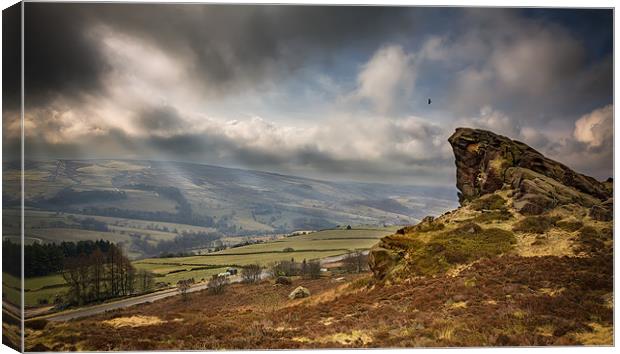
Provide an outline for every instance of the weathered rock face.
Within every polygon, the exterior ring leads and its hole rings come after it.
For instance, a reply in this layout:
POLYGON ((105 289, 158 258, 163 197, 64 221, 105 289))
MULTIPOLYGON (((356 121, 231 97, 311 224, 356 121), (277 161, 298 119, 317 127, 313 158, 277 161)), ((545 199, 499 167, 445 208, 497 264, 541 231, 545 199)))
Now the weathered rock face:
POLYGON ((609 187, 593 178, 575 172, 563 164, 549 159, 525 144, 485 130, 463 128, 459 128, 449 139, 454 151, 457 170, 457 186, 461 203, 493 192, 501 188, 506 184, 516 190, 515 207, 525 214, 539 214, 558 205, 576 202, 589 207, 608 199, 611 195, 609 187))
MULTIPOLYGON (((563 164, 549 159, 525 144, 487 131, 463 128, 459 128, 449 139, 454 151, 457 170, 457 186, 462 207, 437 217, 425 217, 418 225, 404 227, 392 235, 383 237, 369 252, 369 265, 376 279, 389 282, 423 274, 469 261, 468 255, 480 252, 486 256, 501 253, 517 242, 513 232, 531 232, 515 226, 518 221, 548 222, 557 234, 563 232, 576 232, 578 228, 594 229, 586 224, 613 221, 613 180, 599 182, 592 178, 575 172, 563 164), (482 240, 481 244, 470 247, 472 240, 482 240), (536 219, 522 216, 544 214, 536 219), (577 227, 571 231, 566 231, 566 227, 577 227)), ((535 252, 553 252, 557 248, 549 247, 535 252)), ((558 241, 557 250, 564 250, 564 241, 558 241)), ((576 242, 591 242, 570 236, 576 242)), ((602 240, 597 247, 601 248, 607 247, 602 240)), ((527 253, 522 244, 519 252, 527 253)))

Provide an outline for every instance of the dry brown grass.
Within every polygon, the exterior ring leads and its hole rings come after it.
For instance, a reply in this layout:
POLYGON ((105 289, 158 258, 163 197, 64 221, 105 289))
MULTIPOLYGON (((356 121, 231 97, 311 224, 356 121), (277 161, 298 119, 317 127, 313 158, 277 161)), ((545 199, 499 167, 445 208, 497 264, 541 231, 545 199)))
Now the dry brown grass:
POLYGON ((101 322, 104 324, 116 328, 127 327, 139 327, 157 325, 164 323, 159 317, 153 316, 145 316, 136 315, 128 317, 121 317, 115 318, 101 322))
POLYGON ((476 262, 455 275, 441 275, 411 279, 391 285, 380 285, 351 289, 348 284, 368 275, 348 276, 345 284, 328 279, 308 280, 295 279, 293 286, 304 286, 311 290, 312 297, 293 301, 287 299, 289 287, 275 286, 269 282, 253 285, 232 284, 225 296, 208 296, 204 293, 192 293, 187 303, 177 297, 62 324, 50 323, 43 330, 28 333, 27 348, 43 345, 52 350, 106 350, 296 348, 450 346, 537 345, 605 344, 610 342, 613 310, 609 306, 610 294, 613 290, 611 257, 523 257, 506 255, 476 262), (109 323, 140 323, 144 326, 114 326, 109 323))
POLYGON ((541 235, 530 233, 520 233, 516 234, 517 242, 515 248, 515 252, 521 256, 528 257, 553 256, 575 256, 575 242, 572 237, 562 230, 556 229, 552 229, 541 235))
POLYGON ((2 316, 2 343, 18 351, 21 346, 21 326, 20 319, 11 313, 7 311, 3 307, 2 316))
POLYGON ((585 345, 613 345, 613 326, 603 326, 597 323, 589 323, 590 330, 577 333, 574 335, 576 340, 585 345))

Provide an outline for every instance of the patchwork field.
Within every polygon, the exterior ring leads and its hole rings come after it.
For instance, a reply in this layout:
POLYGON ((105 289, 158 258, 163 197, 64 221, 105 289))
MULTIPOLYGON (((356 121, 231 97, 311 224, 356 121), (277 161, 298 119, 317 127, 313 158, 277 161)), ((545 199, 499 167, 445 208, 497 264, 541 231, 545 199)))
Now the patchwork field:
MULTIPOLYGON (((183 279, 193 278, 197 281, 210 278, 214 274, 225 271, 226 267, 233 266, 237 267, 256 263, 262 266, 268 266, 278 261, 294 259, 297 261, 317 259, 334 256, 342 255, 351 250, 362 249, 367 250, 382 237, 393 233, 397 228, 337 229, 327 230, 283 238, 278 240, 238 247, 202 255, 183 257, 161 258, 150 258, 133 261, 136 270, 147 270, 155 275, 154 282, 159 283, 165 283, 171 286, 183 279)), ((36 306, 44 302, 51 304, 56 296, 61 295, 67 290, 64 280, 60 274, 46 276, 27 278, 25 282, 25 306, 36 306)), ((6 274, 3 278, 3 283, 13 289, 8 295, 12 299, 19 296, 19 279, 6 274)))
POLYGON ((158 271, 164 268, 164 271, 184 269, 193 266, 240 266, 257 263, 264 267, 279 261, 293 259, 297 261, 317 259, 345 254, 349 251, 360 249, 368 249, 382 237, 393 233, 396 228, 381 228, 379 229, 355 229, 349 230, 343 229, 327 230, 296 236, 290 236, 274 241, 227 249, 219 252, 187 257, 153 258, 136 261, 134 264, 137 268, 158 271))

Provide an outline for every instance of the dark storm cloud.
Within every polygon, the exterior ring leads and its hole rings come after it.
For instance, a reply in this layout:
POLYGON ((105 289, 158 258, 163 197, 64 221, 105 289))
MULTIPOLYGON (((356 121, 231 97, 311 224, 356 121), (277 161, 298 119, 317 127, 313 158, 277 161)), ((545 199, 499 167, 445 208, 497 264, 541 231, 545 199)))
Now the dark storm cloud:
POLYGON ((90 20, 89 13, 95 11, 98 5, 88 5, 88 9, 83 5, 32 3, 25 3, 24 28, 25 80, 26 106, 31 107, 43 104, 48 100, 59 95, 74 95, 84 91, 91 91, 100 88, 100 77, 108 68, 97 48, 97 43, 88 37, 87 27, 90 20))
POLYGON ((480 127, 517 138, 587 173, 610 170, 613 137, 594 131, 572 136, 576 121, 583 116, 595 122, 612 120, 607 112, 592 114, 612 102, 611 10, 602 16, 600 12, 540 12, 515 9, 452 9, 320 6, 252 6, 177 4, 80 4, 26 3, 26 89, 30 128, 28 150, 46 157, 123 157, 203 162, 288 172, 297 170, 353 177, 366 174, 378 180, 392 176, 433 176, 438 180, 453 177, 453 157, 446 139, 457 125, 480 127), (604 37, 590 41, 588 36, 600 34, 604 37), (427 97, 433 97, 433 105, 426 104, 427 97))
POLYGON ((3 108, 3 112, 19 109, 21 97, 21 69, 20 71, 21 63, 21 2, 6 9, 2 12, 3 19, 2 28, 2 44, 3 48, 2 55, 2 70, 3 84, 2 88, 3 108))
POLYGON ((36 105, 37 99, 62 94, 73 94, 100 89, 102 76, 111 68, 104 61, 97 42, 92 36, 91 29, 98 25, 105 25, 111 30, 150 41, 167 52, 184 59, 196 77, 210 84, 217 84, 219 89, 235 88, 237 83, 251 84, 264 78, 267 71, 274 75, 274 69, 285 73, 296 69, 311 56, 323 56, 329 49, 360 45, 378 40, 388 32, 411 30, 414 20, 398 8, 368 7, 260 6, 139 4, 78 4, 26 3, 26 79, 29 101, 36 105))
POLYGON ((165 105, 152 107, 153 106, 146 107, 137 114, 136 120, 139 126, 147 131, 154 132, 162 132, 174 130, 182 128, 185 126, 181 117, 176 107, 165 105))

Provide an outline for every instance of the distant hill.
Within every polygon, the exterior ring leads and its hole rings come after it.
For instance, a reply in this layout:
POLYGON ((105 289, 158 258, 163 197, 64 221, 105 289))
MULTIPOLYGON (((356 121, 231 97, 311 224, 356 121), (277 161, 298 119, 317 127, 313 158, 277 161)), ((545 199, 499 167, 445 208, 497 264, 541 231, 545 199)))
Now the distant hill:
MULTIPOLYGON (((25 205, 36 210, 60 211, 68 213, 190 225, 213 229, 227 235, 247 235, 259 233, 285 233, 297 230, 316 230, 348 224, 389 225, 417 223, 424 215, 441 213, 456 206, 456 191, 452 188, 392 185, 376 183, 332 182, 265 172, 177 162, 112 160, 53 160, 49 161, 26 161, 26 186, 25 205)), ((5 206, 17 205, 19 195, 11 195, 11 188, 5 188, 4 196, 5 206)), ((17 183, 18 170, 8 162, 3 165, 10 185, 10 176, 15 176, 13 183, 17 183)))

